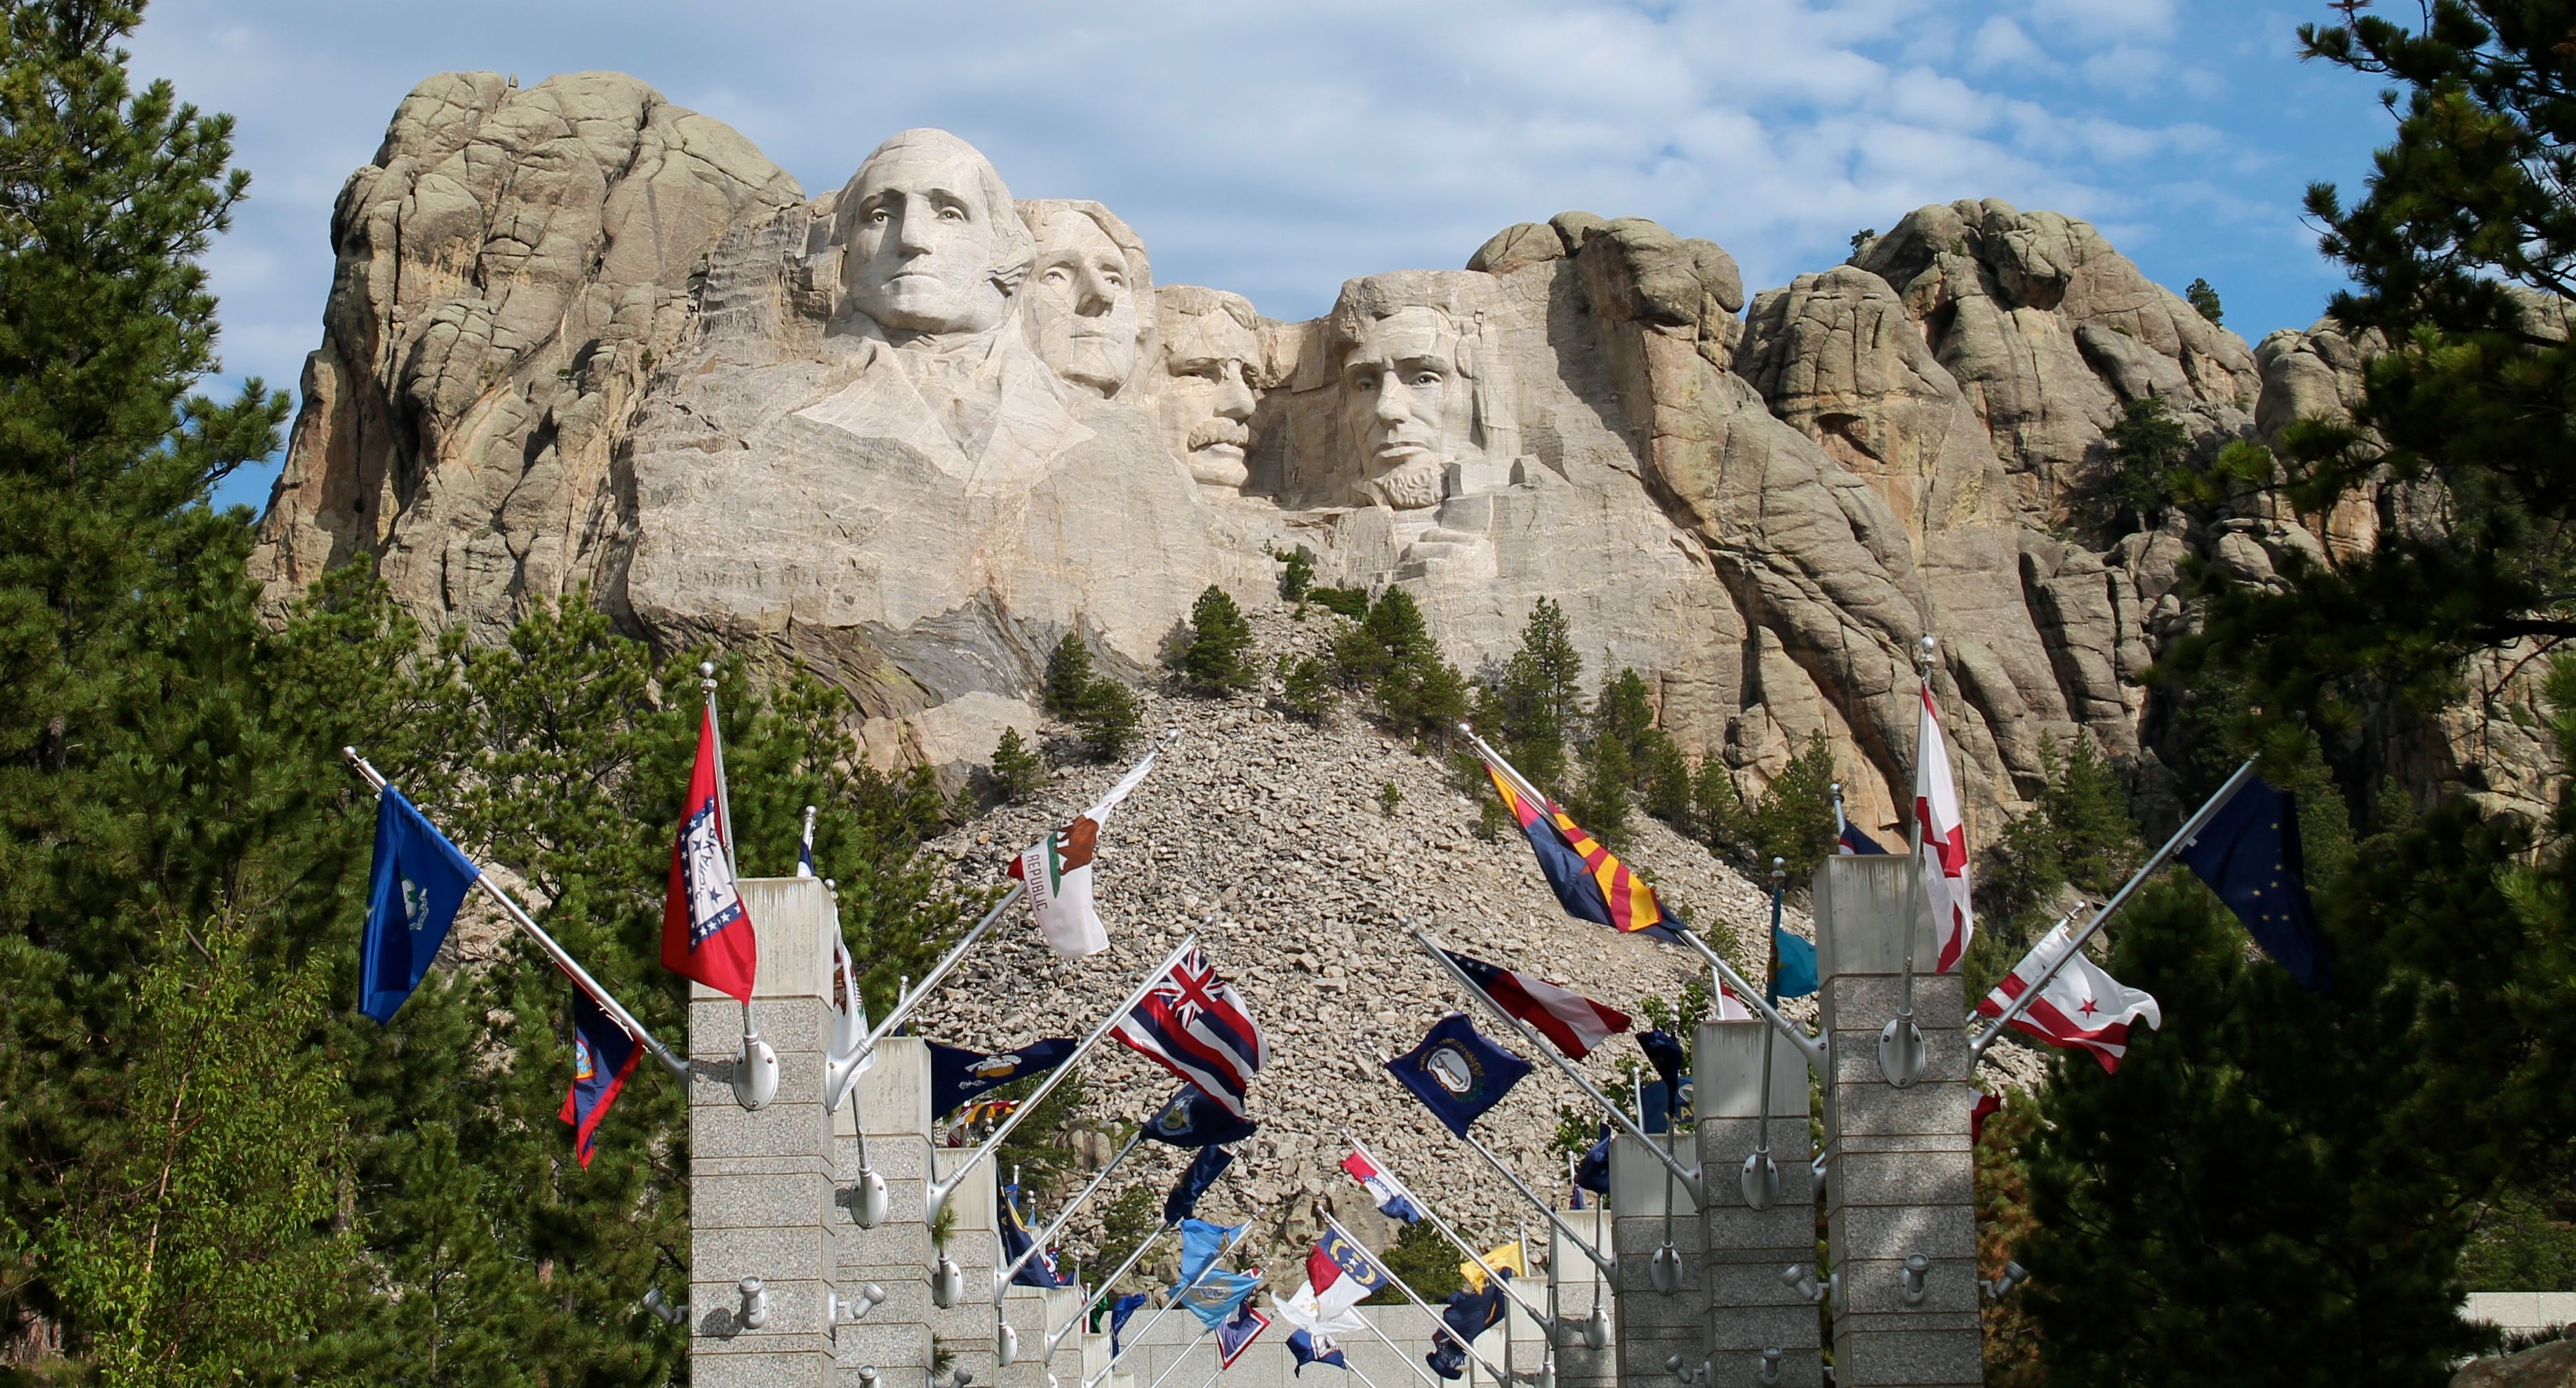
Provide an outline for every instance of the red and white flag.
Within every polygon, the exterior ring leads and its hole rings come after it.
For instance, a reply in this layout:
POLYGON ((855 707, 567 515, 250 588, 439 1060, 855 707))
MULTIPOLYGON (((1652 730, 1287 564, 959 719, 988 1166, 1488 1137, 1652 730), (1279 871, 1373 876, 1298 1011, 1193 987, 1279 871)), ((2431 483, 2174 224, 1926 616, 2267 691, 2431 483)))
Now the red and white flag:
POLYGON ((719 810, 720 753, 711 711, 703 716, 701 738, 672 854, 668 883, 661 953, 663 966, 748 1004, 756 978, 757 948, 754 927, 738 894, 719 810))
POLYGON ((1612 1035, 1629 1030, 1633 1020, 1626 1014, 1538 976, 1519 973, 1453 952, 1443 951, 1454 964, 1505 1012, 1533 1026, 1569 1058, 1583 1059, 1591 1048, 1612 1035))
MULTIPOLYGON (((2010 1027, 2060 1048, 2092 1051, 2107 1072, 2114 1072, 2127 1047, 2130 1026, 2142 1018, 2150 1028, 2160 1028, 2160 1007, 2151 994, 2122 984, 2082 952, 2077 950, 2010 1027)), ((2052 929, 1976 1008, 1980 1016, 1997 1017, 2039 977, 2072 948, 2072 935, 2062 923, 2052 929)))
POLYGON ((1945 973, 1956 967, 1965 954, 1974 931, 1966 839, 1945 738, 1936 715, 1930 681, 1922 685, 1915 795, 1915 812, 1920 845, 1918 860, 1937 944, 1936 971, 1945 973))
POLYGON ((1108 949, 1108 940, 1093 900, 1091 873, 1099 835, 1110 813, 1135 789, 1149 771, 1157 754, 1149 754, 1087 811, 1015 857, 1006 871, 1025 883, 1036 922, 1053 952, 1062 959, 1080 959, 1108 949))
POLYGON ((1111 1031, 1115 1039, 1161 1064, 1217 1101, 1238 1119, 1246 1116, 1249 1084, 1268 1059, 1266 1040, 1234 986, 1215 974, 1202 949, 1194 947, 1165 973, 1111 1031))
POLYGON ((1734 994, 1731 987, 1720 980, 1715 1012, 1716 1019, 1723 1021, 1754 1020, 1756 1015, 1745 1002, 1734 994))

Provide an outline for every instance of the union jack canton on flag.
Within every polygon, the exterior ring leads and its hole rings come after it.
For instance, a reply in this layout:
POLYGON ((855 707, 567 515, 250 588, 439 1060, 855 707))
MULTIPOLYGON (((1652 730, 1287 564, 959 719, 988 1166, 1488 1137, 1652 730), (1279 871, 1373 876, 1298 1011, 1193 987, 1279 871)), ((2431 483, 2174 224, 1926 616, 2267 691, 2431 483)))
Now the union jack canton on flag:
POLYGON ((1117 1040, 1160 1064, 1210 1096, 1238 1118, 1247 1117, 1248 1084, 1268 1060, 1267 1042, 1234 985, 1216 976, 1202 949, 1194 948, 1171 968, 1112 1030, 1117 1040))

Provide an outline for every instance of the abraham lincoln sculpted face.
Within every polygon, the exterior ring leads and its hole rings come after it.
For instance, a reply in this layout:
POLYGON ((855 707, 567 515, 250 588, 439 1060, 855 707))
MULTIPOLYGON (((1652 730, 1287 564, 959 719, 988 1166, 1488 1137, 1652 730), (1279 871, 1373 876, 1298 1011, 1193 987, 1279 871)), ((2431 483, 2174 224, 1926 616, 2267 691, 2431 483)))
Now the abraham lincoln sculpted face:
POLYGON ((1434 308, 1416 306, 1361 320, 1344 359, 1342 376, 1344 429, 1360 455, 1363 494, 1400 511, 1430 507, 1441 501, 1444 465, 1467 450, 1472 409, 1461 361, 1459 337, 1446 316, 1434 308))

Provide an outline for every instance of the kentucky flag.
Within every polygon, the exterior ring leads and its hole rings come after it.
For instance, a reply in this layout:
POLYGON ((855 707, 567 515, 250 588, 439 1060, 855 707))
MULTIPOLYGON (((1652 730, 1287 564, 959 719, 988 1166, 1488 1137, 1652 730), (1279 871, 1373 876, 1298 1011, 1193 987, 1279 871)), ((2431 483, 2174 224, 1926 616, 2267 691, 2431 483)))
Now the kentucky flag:
POLYGON ((2315 915, 2304 881, 2303 853, 2295 797, 2258 778, 2248 780, 2177 855, 2235 912, 2260 946, 2308 990, 2323 991, 2329 983, 2330 950, 2315 915))
POLYGON ((1220 1103, 1193 1086, 1184 1086, 1143 1125, 1143 1137, 1175 1147, 1193 1149, 1238 1142, 1255 1134, 1259 1124, 1235 1116, 1220 1103))
POLYGON ((371 872, 369 910, 362 939, 361 1012, 386 1024, 426 974, 479 870, 390 784, 381 791, 371 872))
POLYGON ((1386 1063, 1386 1068, 1424 1103, 1453 1133, 1465 1138, 1471 1123, 1501 1100, 1530 1071, 1531 1065, 1479 1034, 1464 1014, 1452 1013, 1438 1022, 1415 1049, 1386 1063))
POLYGON ((1345 1354, 1333 1339, 1300 1328, 1289 1335, 1286 1344, 1293 1361, 1293 1373, 1301 1375, 1303 1368, 1310 1364, 1318 1364, 1348 1370, 1349 1366, 1345 1354))
POLYGON ((1505 808, 1511 813, 1529 841, 1546 880, 1568 914, 1627 933, 1643 933, 1678 943, 1651 888, 1552 801, 1541 804, 1520 793, 1501 769, 1488 763, 1487 770, 1505 808))
POLYGON ((616 1023, 587 991, 576 987, 573 992, 573 1028, 575 1072, 558 1118, 574 1127, 575 1153, 580 1165, 586 1169, 594 1153, 597 1129, 637 1065, 643 1048, 616 1023))
POLYGON ((1053 1071, 1075 1051, 1077 1044, 1072 1038, 1050 1038, 1002 1053, 986 1054, 933 1042, 925 1042, 931 1058, 931 1103, 934 1116, 944 1115, 987 1091, 1016 1080, 1053 1071))
POLYGON ((719 808, 719 758, 712 713, 703 714, 700 741, 672 853, 667 890, 661 956, 664 967, 748 1004, 757 971, 757 937, 737 891, 729 850, 724 841, 719 808))

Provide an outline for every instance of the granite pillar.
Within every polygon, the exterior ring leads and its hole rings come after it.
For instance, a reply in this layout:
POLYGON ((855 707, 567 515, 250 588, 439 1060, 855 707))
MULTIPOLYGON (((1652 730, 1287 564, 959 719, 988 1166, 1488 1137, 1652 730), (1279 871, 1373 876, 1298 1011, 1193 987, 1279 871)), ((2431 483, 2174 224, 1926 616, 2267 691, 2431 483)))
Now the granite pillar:
MULTIPOLYGON (((1695 1369, 1705 1357, 1704 1234, 1699 1212, 1686 1187, 1639 1140, 1623 1132, 1613 1137, 1610 1167, 1612 1225, 1617 1267, 1614 1292, 1615 1352, 1619 1382, 1632 1388, 1651 1383, 1677 1384, 1667 1364, 1668 1357, 1678 1355, 1685 1367, 1695 1369), (1678 1257, 1676 1291, 1658 1291, 1653 1283, 1656 1255, 1668 1234, 1678 1257)), ((1688 1131, 1649 1135, 1689 1170, 1695 1160, 1695 1138, 1688 1131)))
POLYGON ((1824 1379, 1818 1309, 1779 1279, 1783 1267, 1815 1262, 1815 1184, 1813 1180, 1809 1068, 1800 1049, 1776 1035, 1769 1048, 1769 1149, 1778 1178, 1777 1200, 1767 1209, 1753 1209, 1744 1198, 1742 1170, 1763 1132, 1765 1021, 1705 1021, 1698 1029, 1693 1059, 1699 1157, 1705 1177, 1706 1342, 1716 1384, 1750 1383, 1768 1347, 1783 1350, 1780 1383, 1786 1388, 1818 1388, 1824 1379))

